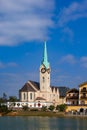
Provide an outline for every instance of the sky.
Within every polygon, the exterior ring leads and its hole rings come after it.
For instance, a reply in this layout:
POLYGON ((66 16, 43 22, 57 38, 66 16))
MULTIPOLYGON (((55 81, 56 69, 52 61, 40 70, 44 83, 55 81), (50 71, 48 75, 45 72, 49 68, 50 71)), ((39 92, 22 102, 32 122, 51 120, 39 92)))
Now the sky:
POLYGON ((5 92, 9 96, 18 96, 19 91, 28 80, 31 80, 39 82, 39 69, 43 57, 44 41, 46 40, 47 44, 47 48, 48 56, 51 68, 51 85, 56 86, 64 86, 72 88, 78 88, 79 84, 83 83, 83 82, 87 81, 87 0, 30 0, 0 0, 0 98, 5 92))

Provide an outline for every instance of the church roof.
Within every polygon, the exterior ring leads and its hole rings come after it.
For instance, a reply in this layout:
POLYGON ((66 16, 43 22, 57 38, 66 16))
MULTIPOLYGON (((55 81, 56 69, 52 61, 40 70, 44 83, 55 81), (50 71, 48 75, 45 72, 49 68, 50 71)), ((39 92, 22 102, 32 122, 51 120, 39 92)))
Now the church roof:
POLYGON ((31 92, 35 92, 37 88, 37 90, 39 90, 39 83, 38 82, 30 81, 30 83, 29 82, 25 83, 25 85, 19 90, 20 92, 28 92, 31 91, 31 92), (31 83, 31 84, 30 83, 31 83), (33 85, 33 86, 32 85, 33 85))
MULTIPOLYGON (((30 92, 28 91, 32 92, 35 92, 39 90, 40 90, 40 84, 37 82, 29 80, 26 84, 25 82, 25 85, 18 91, 23 92, 30 92)), ((68 87, 64 87, 60 86, 62 87, 55 86, 51 86, 51 88, 55 88, 59 90, 60 97, 65 97, 66 96, 66 92, 70 91, 69 90, 69 88, 68 87)), ((45 100, 45 99, 41 97, 37 97, 36 100, 45 100)))
POLYGON ((60 86, 51 86, 51 88, 58 88, 60 96, 61 97, 65 97, 66 96, 66 92, 70 89, 68 87, 62 86, 58 87, 60 86))
POLYGON ((36 89, 39 90, 40 88, 40 84, 37 82, 29 80, 36 89))
POLYGON ((60 95, 60 97, 65 97, 66 96, 66 92, 70 89, 69 88, 64 86, 65 87, 58 87, 60 95))
POLYGON ((66 92, 69 93, 79 93, 79 90, 75 88, 73 88, 68 91, 66 92))

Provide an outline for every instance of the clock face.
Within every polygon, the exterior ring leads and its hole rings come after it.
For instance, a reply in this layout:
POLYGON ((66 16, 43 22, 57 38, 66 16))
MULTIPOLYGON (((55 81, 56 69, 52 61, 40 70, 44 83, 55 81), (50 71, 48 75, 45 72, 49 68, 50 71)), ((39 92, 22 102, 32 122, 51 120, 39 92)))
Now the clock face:
POLYGON ((46 71, 45 67, 44 69, 43 67, 41 70, 42 73, 45 73, 46 71))

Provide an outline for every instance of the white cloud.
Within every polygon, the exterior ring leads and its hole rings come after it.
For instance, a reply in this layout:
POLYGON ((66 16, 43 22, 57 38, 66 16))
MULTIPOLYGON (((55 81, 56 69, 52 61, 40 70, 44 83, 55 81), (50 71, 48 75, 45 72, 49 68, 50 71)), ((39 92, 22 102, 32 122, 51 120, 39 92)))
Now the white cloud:
POLYGON ((0 68, 4 68, 5 67, 3 63, 1 61, 0 63, 0 68))
POLYGON ((6 66, 11 67, 16 67, 18 65, 14 62, 10 62, 6 64, 8 65, 6 66))
POLYGON ((74 56, 70 54, 67 55, 62 57, 61 59, 61 63, 66 62, 64 63, 75 64, 76 62, 76 60, 74 56))
POLYGON ((25 41, 43 40, 44 38, 48 38, 49 36, 49 28, 53 27, 54 25, 52 18, 53 14, 54 4, 54 2, 49 0, 39 0, 39 3, 38 0, 18 0, 1 0, 0 3, 0 45, 13 45, 21 43, 25 41))
POLYGON ((82 0, 84 1, 77 3, 79 2, 74 2, 68 7, 62 8, 64 9, 60 12, 59 17, 58 25, 61 27, 65 26, 68 22, 77 20, 81 18, 87 18, 87 1, 86 0, 82 0))
POLYGON ((64 27, 62 30, 63 36, 61 40, 61 41, 65 41, 63 40, 68 39, 69 42, 72 42, 73 40, 74 34, 72 30, 68 27, 64 27))
POLYGON ((2 68, 13 67, 19 66, 14 62, 7 62, 9 63, 0 62, 0 66, 1 70, 2 68))
POLYGON ((87 68, 87 56, 84 56, 80 58, 81 65, 86 68, 87 68))
POLYGON ((67 42, 74 43, 74 31, 72 27, 72 30, 70 26, 71 24, 71 23, 82 18, 87 18, 87 0, 82 0, 84 1, 75 2, 75 1, 70 4, 69 6, 65 7, 62 9, 61 10, 59 13, 58 18, 58 27, 60 27, 61 31, 63 34, 61 40, 63 42, 67 40, 67 42))
POLYGON ((76 66, 81 67, 87 68, 87 56, 83 56, 78 59, 73 55, 71 54, 67 54, 69 55, 62 56, 60 62, 61 63, 75 64, 76 66))

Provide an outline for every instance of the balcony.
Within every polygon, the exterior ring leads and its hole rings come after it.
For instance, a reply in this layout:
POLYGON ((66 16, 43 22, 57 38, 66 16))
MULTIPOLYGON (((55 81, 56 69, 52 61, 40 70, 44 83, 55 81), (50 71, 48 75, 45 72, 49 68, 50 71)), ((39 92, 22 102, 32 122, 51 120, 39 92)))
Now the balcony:
POLYGON ((66 99, 78 99, 80 97, 78 95, 75 95, 71 96, 67 96, 66 99))
POLYGON ((86 89, 81 89, 80 93, 86 93, 87 91, 86 89))
POLYGON ((87 96, 81 96, 80 99, 84 99, 87 100, 87 96))

